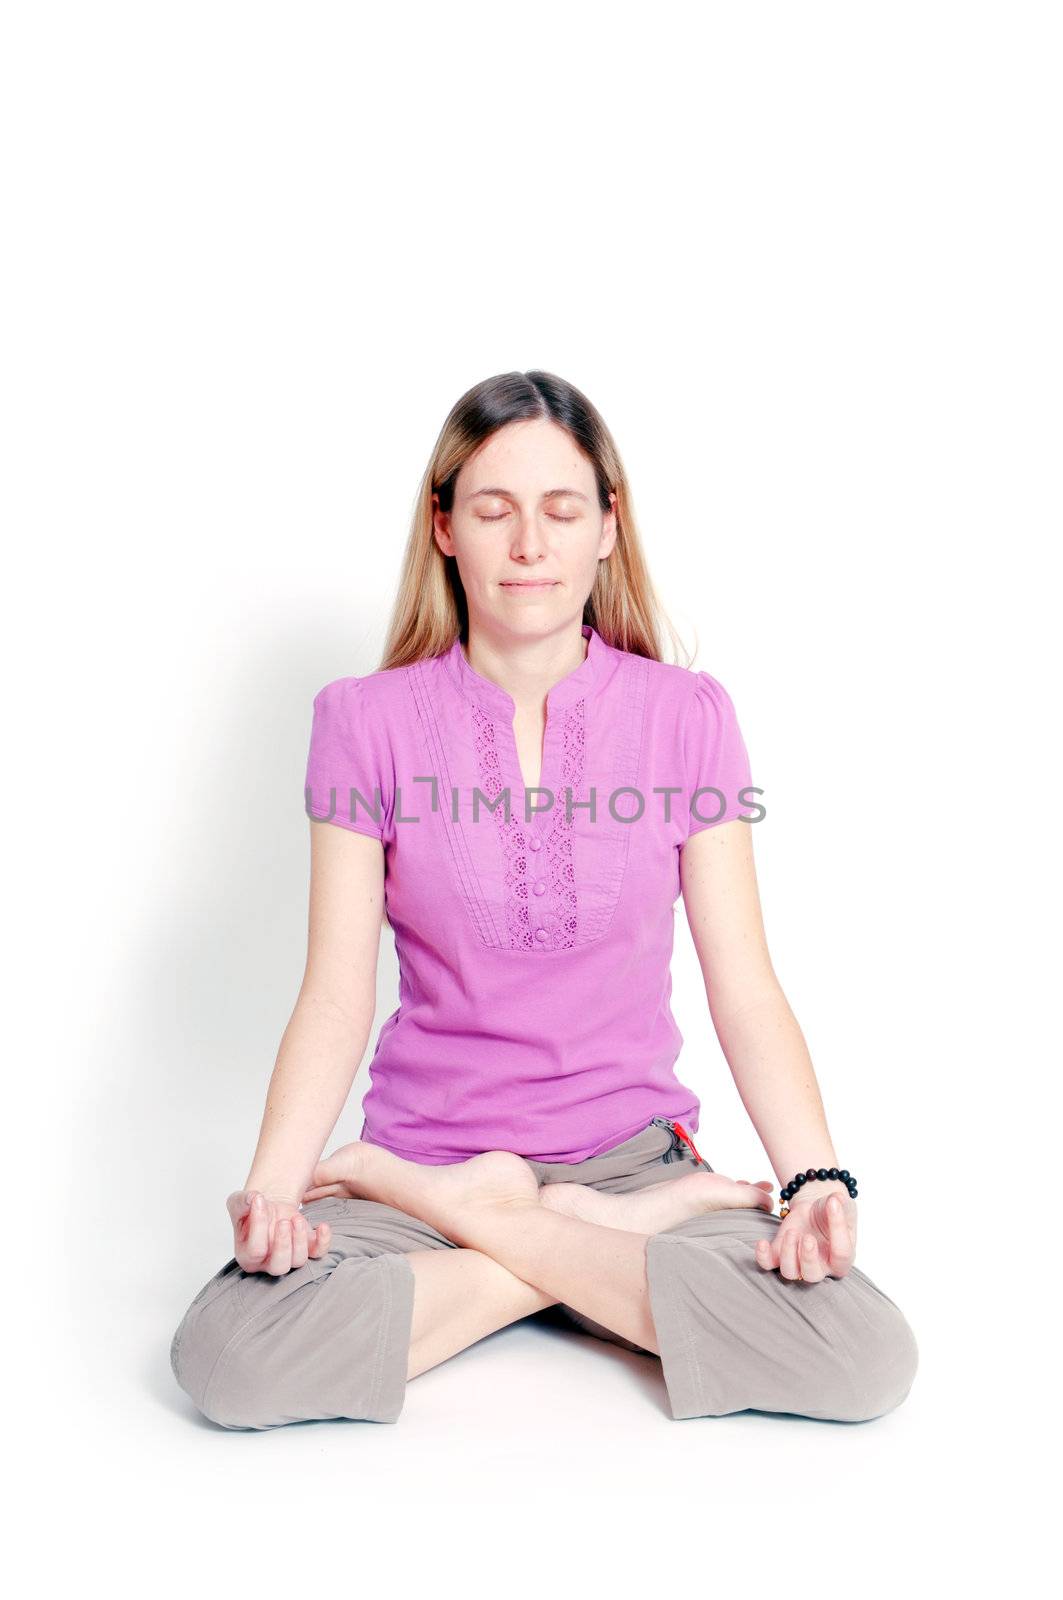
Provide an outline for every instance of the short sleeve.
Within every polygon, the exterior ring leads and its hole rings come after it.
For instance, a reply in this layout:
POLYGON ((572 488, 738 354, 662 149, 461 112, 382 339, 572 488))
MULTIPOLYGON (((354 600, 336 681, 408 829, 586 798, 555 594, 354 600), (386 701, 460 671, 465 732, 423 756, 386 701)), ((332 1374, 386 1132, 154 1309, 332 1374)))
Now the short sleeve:
POLYGON ((698 670, 684 725, 684 767, 689 788, 684 800, 684 811, 689 825, 687 837, 711 827, 748 815, 755 803, 750 795, 745 801, 740 799, 741 792, 752 786, 749 757, 731 697, 721 683, 706 672, 698 670))
POLYGON ((325 821, 383 840, 387 811, 387 788, 382 775, 381 733, 371 709, 364 679, 349 676, 327 684, 315 696, 304 792, 306 814, 314 820, 325 821))

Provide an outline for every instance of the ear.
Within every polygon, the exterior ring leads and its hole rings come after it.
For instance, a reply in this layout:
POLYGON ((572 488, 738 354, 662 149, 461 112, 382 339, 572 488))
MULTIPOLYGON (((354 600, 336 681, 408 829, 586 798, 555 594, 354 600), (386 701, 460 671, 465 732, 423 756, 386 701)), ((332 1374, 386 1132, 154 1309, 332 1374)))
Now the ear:
POLYGON ((455 549, 451 529, 451 519, 450 514, 442 512, 439 508, 438 494, 433 490, 432 497, 432 519, 433 535, 438 546, 445 555, 455 556, 455 549))
POLYGON ((599 560, 611 554, 616 542, 617 530, 617 499, 615 491, 610 491, 610 508, 603 513, 602 530, 598 553, 599 560))

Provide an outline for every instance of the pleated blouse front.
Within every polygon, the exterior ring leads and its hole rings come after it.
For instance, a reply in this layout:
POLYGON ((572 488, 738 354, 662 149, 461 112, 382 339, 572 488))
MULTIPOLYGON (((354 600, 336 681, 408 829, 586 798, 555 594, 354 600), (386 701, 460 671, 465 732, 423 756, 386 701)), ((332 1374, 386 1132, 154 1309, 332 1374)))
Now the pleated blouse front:
POLYGON ((580 1161, 627 1139, 661 1115, 698 1132, 699 1098, 674 1072, 683 1040, 670 1010, 674 913, 680 891, 679 852, 693 832, 757 812, 747 752, 730 696, 715 677, 613 648, 586 623, 587 656, 549 692, 540 785, 526 793, 513 728, 515 705, 509 694, 471 668, 459 638, 441 655, 399 668, 331 681, 315 696, 304 796, 309 816, 376 837, 385 851, 385 902, 399 965, 399 1005, 381 1026, 370 1068, 360 1137, 420 1163, 443 1164, 499 1148, 551 1163, 580 1161))

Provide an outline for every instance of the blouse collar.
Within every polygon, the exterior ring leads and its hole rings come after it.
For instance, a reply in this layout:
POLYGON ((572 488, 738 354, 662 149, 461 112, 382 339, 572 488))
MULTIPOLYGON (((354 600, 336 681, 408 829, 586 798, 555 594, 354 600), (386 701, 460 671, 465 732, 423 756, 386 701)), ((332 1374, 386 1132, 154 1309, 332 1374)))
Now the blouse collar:
MULTIPOLYGON (((547 708, 551 711, 568 707, 597 687, 608 677, 613 652, 591 625, 583 624, 580 630, 589 643, 586 656, 579 666, 551 687, 546 696, 547 708)), ((478 673, 467 660, 459 635, 443 658, 465 693, 477 701, 486 712, 512 725, 517 706, 511 696, 497 684, 478 673)))

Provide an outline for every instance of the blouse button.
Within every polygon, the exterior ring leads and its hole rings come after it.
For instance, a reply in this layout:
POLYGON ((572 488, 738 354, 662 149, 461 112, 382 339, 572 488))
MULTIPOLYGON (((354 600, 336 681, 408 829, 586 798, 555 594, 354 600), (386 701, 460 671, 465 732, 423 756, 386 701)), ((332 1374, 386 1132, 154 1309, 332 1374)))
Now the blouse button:
POLYGON ((538 836, 534 835, 529 838, 528 844, 529 848, 534 851, 537 851, 542 848, 542 841, 538 836))
POLYGON ((533 891, 536 895, 540 895, 545 892, 546 886, 545 881, 540 880, 533 885, 533 891))
POLYGON ((536 938, 544 942, 548 936, 547 931, 541 927, 536 930, 536 938))

